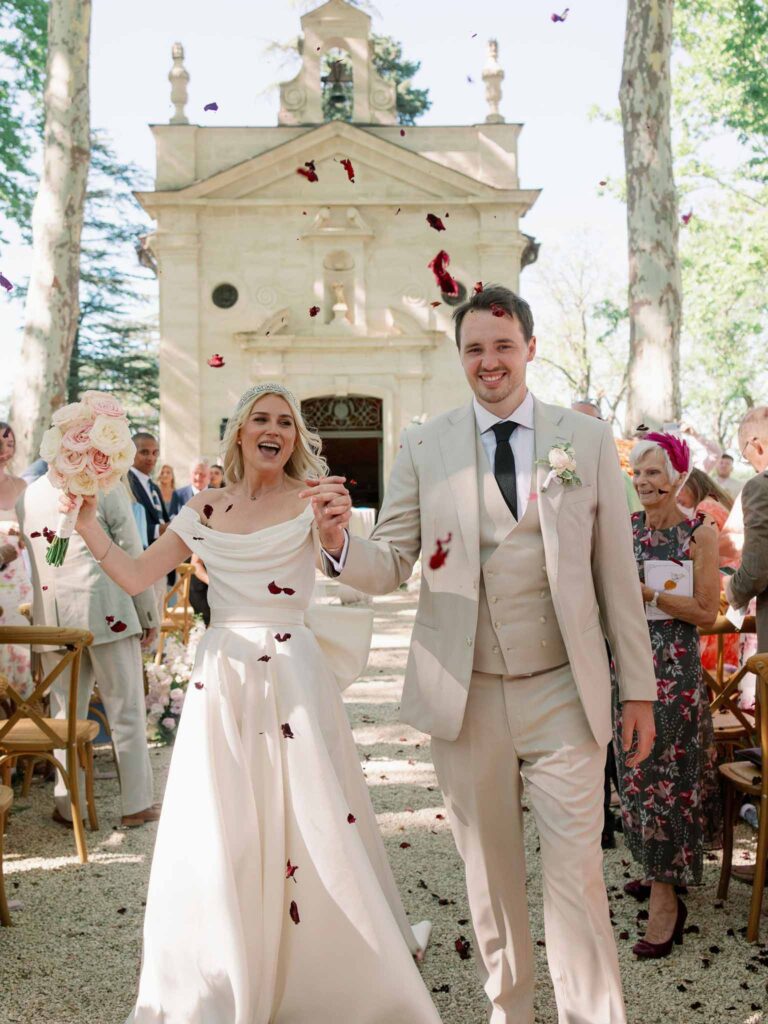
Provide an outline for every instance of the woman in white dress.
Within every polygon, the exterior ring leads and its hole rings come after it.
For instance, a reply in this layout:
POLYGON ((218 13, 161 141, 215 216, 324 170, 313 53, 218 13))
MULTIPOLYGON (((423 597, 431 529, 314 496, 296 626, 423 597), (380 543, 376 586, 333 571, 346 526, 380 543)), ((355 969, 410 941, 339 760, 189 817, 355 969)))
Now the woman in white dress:
MULTIPOLYGON (((388 863, 337 684, 303 616, 313 589, 317 549, 312 509, 302 495, 306 480, 328 472, 319 454, 319 439, 308 433, 295 398, 281 385, 258 385, 241 397, 224 438, 226 487, 200 492, 170 524, 169 529, 136 560, 112 545, 95 520, 95 501, 85 499, 76 527, 103 569, 131 595, 144 590, 194 552, 205 561, 210 581, 211 626, 200 644, 172 759, 151 873, 144 930, 144 953, 138 1000, 129 1020, 133 1024, 435 1024, 440 1020, 412 957, 419 952, 388 863)), ((351 503, 345 494, 323 496, 328 515, 343 526, 349 519, 351 503)))
MULTIPOLYGON (((32 588, 21 545, 15 504, 26 487, 25 481, 9 472, 9 468, 15 454, 15 435, 9 423, 0 421, 0 626, 26 626, 30 623, 19 611, 19 605, 30 603, 32 599, 32 588)), ((5 644, 0 646, 0 674, 5 675, 17 691, 25 695, 32 690, 30 654, 29 646, 5 644)))

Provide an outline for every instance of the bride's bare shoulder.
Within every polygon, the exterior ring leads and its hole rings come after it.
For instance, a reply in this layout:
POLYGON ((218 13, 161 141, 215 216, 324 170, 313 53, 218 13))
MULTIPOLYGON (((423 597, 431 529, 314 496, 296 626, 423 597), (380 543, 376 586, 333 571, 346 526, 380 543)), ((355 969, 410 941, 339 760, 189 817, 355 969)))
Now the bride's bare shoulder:
POLYGON ((207 488, 193 496, 187 503, 188 507, 197 512, 202 513, 206 506, 215 508, 226 499, 228 503, 232 499, 226 495, 226 488, 207 488))

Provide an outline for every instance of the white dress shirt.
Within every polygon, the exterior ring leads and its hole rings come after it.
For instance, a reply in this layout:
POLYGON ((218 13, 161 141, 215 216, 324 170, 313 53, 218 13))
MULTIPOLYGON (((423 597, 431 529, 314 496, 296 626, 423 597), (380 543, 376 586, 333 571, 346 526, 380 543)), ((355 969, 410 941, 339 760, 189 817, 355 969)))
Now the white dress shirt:
MULTIPOLYGON (((150 486, 150 477, 135 467, 132 467, 132 471, 139 480, 148 496, 153 506, 158 512, 162 512, 162 506, 159 498, 157 494, 150 486)), ((160 534, 160 528, 158 523, 154 528, 154 535, 152 541, 158 538, 160 534)))
POLYGON ((509 421, 518 424, 509 441, 514 456, 517 494, 518 521, 522 519, 526 510, 531 490, 535 448, 534 419, 534 403, 532 394, 529 390, 521 405, 509 416, 503 419, 488 411, 474 397, 473 402, 475 416, 483 447, 487 456, 491 472, 493 472, 497 442, 493 427, 496 423, 509 421))

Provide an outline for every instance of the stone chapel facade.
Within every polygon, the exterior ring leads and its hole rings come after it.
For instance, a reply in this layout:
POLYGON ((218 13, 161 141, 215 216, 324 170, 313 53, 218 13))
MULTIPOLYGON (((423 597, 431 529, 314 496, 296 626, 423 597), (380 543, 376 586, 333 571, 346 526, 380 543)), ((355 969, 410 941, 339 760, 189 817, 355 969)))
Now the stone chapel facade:
POLYGON ((241 393, 253 383, 278 379, 294 391, 310 424, 322 434, 331 469, 355 478, 357 503, 378 506, 403 428, 416 418, 431 416, 468 400, 468 391, 456 353, 450 313, 478 281, 501 282, 517 289, 521 269, 536 258, 537 243, 519 230, 519 221, 537 199, 538 191, 520 188, 517 157, 520 124, 507 124, 498 111, 503 76, 492 41, 483 75, 490 110, 484 123, 470 126, 398 126, 394 86, 378 77, 371 58, 370 16, 343 0, 330 0, 301 18, 304 62, 296 78, 282 85, 277 127, 201 127, 189 123, 185 113, 187 75, 180 44, 175 44, 170 79, 176 112, 170 124, 152 126, 157 148, 156 190, 136 194, 157 225, 147 244, 158 264, 160 296, 160 450, 184 480, 187 464, 198 455, 217 456, 222 425, 241 393), (323 121, 322 106, 322 55, 338 48, 350 56, 352 121, 323 121), (459 297, 442 295, 427 265, 442 248, 450 254, 450 272, 460 285, 459 297), (429 212, 443 219, 446 230, 438 233, 426 223, 429 212), (224 358, 224 368, 210 368, 207 361, 215 352, 224 358), (297 171, 315 169, 316 182, 297 171), (341 160, 351 161, 353 182, 341 160))

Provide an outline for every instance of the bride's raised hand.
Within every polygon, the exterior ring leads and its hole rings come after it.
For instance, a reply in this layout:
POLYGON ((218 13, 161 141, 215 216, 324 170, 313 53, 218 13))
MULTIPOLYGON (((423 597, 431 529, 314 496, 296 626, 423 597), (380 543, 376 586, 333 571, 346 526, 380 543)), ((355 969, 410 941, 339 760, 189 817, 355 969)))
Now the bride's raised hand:
MULTIPOLYGON (((80 532, 96 522, 97 504, 97 500, 96 496, 83 496, 81 505, 75 525, 76 530, 80 532)), ((68 492, 62 491, 59 498, 59 512, 65 515, 68 514, 75 508, 77 498, 68 492)))
POLYGON ((329 476, 319 480, 306 480, 307 489, 300 492, 299 498, 310 498, 319 532, 320 542, 323 548, 330 552, 341 550, 344 544, 344 530, 351 518, 352 500, 345 485, 346 477, 329 476))

